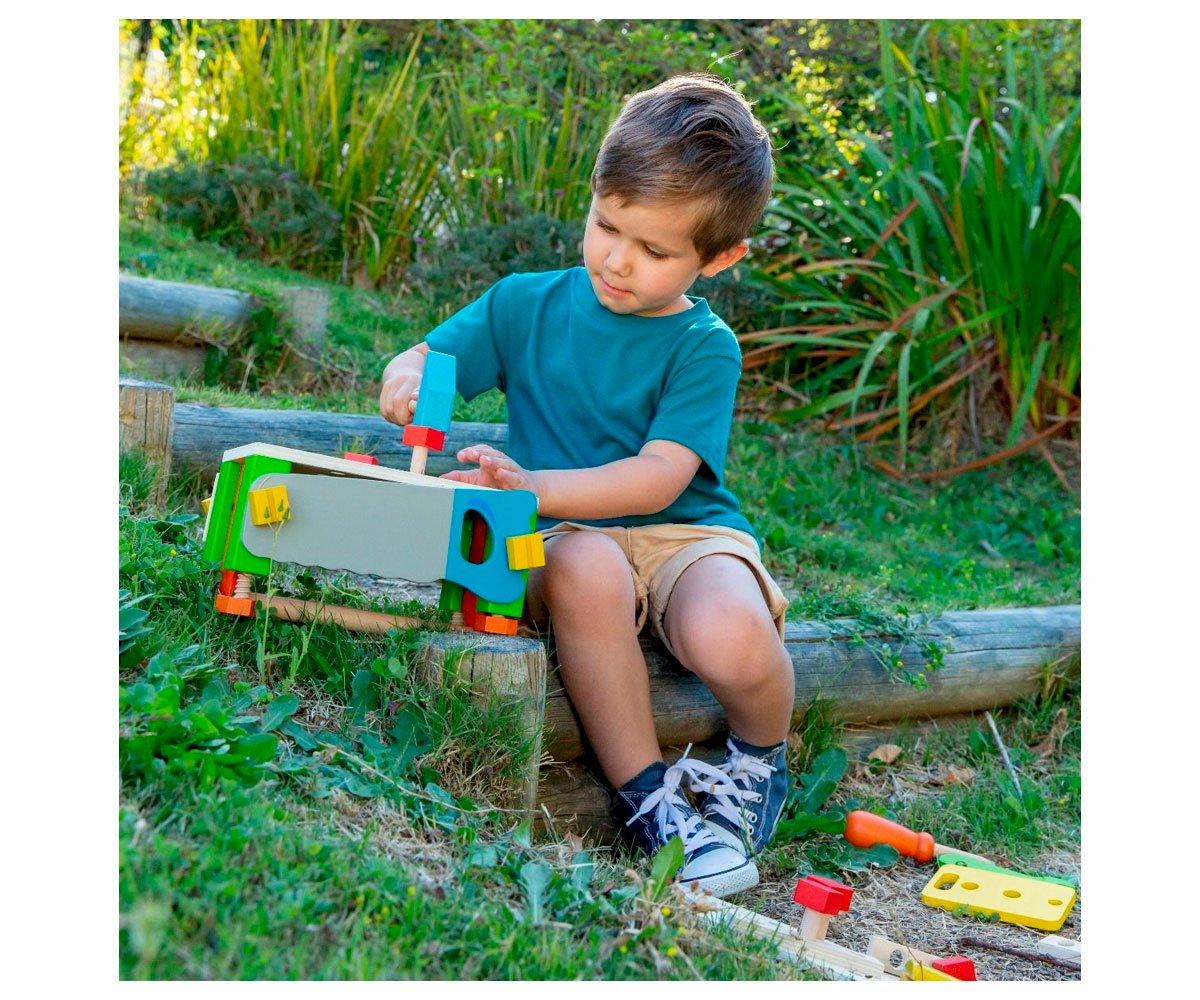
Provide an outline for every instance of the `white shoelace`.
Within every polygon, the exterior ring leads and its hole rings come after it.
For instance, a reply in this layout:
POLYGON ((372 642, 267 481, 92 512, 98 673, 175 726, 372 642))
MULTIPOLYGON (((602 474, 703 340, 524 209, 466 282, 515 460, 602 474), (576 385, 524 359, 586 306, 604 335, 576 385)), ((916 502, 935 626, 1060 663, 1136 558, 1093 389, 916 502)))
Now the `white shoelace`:
POLYGON ((630 825, 640 817, 654 810, 654 819, 661 839, 665 842, 677 834, 681 838, 685 856, 710 843, 718 842, 701 817, 682 796, 679 790, 681 784, 686 778, 691 788, 700 783, 701 776, 706 772, 723 779, 724 775, 716 768, 701 761, 686 758, 691 748, 690 744, 680 759, 666 770, 662 786, 648 795, 638 810, 625 825, 630 825))
MULTIPOLYGON (((778 769, 759 757, 740 751, 730 738, 726 743, 730 755, 725 764, 718 768, 700 765, 720 777, 708 784, 695 780, 688 785, 692 791, 704 791, 715 797, 710 809, 739 828, 742 824, 746 804, 762 801, 763 795, 737 783, 741 781, 768 779, 778 769)), ((751 821, 757 821, 757 817, 750 811, 751 821)))

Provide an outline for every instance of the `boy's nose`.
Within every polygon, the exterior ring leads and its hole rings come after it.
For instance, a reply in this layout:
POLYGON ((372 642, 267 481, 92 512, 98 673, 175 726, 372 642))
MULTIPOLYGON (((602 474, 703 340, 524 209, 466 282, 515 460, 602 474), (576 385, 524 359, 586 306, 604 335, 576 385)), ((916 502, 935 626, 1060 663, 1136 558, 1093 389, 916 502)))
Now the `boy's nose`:
POLYGON ((624 275, 628 272, 629 262, 628 255, 619 248, 615 248, 610 251, 606 260, 606 264, 613 273, 620 275, 624 275))

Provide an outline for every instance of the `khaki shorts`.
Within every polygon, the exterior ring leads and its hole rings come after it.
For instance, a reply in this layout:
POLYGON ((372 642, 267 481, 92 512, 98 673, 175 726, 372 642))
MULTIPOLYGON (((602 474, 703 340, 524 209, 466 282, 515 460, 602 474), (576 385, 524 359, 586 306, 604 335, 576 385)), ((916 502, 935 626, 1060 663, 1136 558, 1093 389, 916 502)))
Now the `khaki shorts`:
POLYGON ((545 547, 550 548, 555 538, 576 531, 595 531, 606 535, 618 543, 628 560, 633 576, 636 601, 636 627, 640 633, 649 617, 653 632, 674 655, 664 629, 663 618, 674 587, 685 570, 699 559, 712 554, 723 553, 739 557, 747 564, 756 578, 770 613, 782 640, 788 600, 761 562, 760 550, 753 536, 737 529, 711 525, 661 524, 631 527, 599 527, 564 521, 542 531, 545 547))

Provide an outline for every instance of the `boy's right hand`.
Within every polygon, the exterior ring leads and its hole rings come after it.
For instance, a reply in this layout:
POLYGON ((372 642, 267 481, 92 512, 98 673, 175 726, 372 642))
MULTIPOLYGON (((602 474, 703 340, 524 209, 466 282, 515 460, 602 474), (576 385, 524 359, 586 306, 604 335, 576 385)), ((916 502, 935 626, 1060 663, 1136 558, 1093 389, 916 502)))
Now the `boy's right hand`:
POLYGON ((415 413, 421 379, 421 373, 403 372, 383 382, 380 398, 380 412, 385 419, 400 426, 405 426, 411 422, 415 413))

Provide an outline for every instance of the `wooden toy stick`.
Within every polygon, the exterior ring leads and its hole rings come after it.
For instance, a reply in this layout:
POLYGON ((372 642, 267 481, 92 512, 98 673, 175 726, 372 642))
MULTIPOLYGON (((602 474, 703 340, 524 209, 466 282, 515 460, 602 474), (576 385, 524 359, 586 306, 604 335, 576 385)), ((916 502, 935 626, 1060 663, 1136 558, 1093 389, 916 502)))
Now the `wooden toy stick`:
POLYGON ((726 922, 745 933, 774 940, 779 957, 792 962, 800 961, 814 965, 839 978, 882 980, 888 976, 883 964, 874 958, 829 941, 801 939, 795 927, 701 892, 695 892, 681 886, 676 889, 702 923, 717 924, 726 922))
MULTIPOLYGON (((419 618, 353 608, 282 596, 251 593, 247 596, 256 603, 260 603, 282 620, 294 622, 316 621, 329 624, 336 624, 351 631, 373 634, 385 634, 394 629, 422 629, 428 625, 419 618)), ((473 631, 464 624, 459 614, 454 614, 450 624, 452 630, 469 632, 473 631)), ((522 625, 518 627, 518 635, 537 638, 537 632, 522 625)))
POLYGON ((417 446, 413 446, 410 467, 410 471, 415 474, 424 474, 429 450, 427 447, 417 446))

